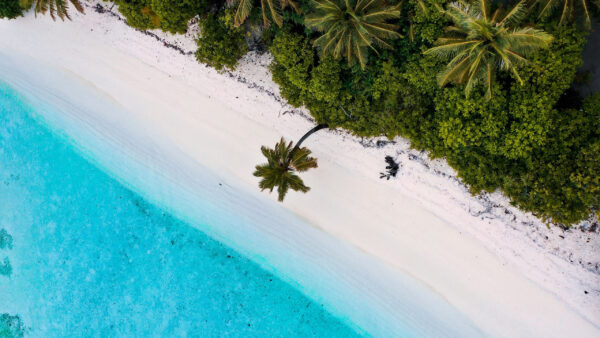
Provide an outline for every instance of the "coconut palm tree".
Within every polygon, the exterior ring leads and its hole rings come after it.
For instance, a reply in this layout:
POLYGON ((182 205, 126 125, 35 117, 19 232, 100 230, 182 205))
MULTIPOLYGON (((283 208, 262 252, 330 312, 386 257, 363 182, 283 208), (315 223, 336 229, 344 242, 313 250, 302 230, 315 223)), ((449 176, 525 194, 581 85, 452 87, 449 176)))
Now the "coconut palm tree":
MULTIPOLYGON (((297 13, 301 12, 300 8, 294 0, 261 0, 261 7, 263 19, 263 25, 268 28, 271 18, 280 28, 283 24, 282 10, 289 6, 293 8, 297 13)), ((235 6, 234 23, 236 26, 240 26, 250 14, 254 6, 254 0, 227 0, 228 6, 235 6)))
POLYGON ((590 12, 592 4, 599 8, 600 8, 600 0, 536 0, 535 1, 532 6, 539 9, 539 17, 546 17, 551 15, 557 11, 554 10, 560 9, 560 24, 564 24, 568 22, 575 22, 579 16, 583 20, 584 26, 589 29, 591 28, 591 14, 590 12))
POLYGON ((53 20, 55 20, 57 16, 62 20, 71 18, 68 12, 69 2, 74 6, 76 10, 82 13, 84 12, 84 10, 80 0, 24 0, 24 8, 30 8, 33 6, 36 16, 38 13, 45 14, 49 12, 53 20))
POLYGON ((438 82, 441 87, 449 82, 462 83, 466 84, 465 91, 467 96, 477 84, 484 83, 487 88, 486 97, 488 101, 491 96, 491 84, 494 74, 497 69, 510 71, 519 82, 523 82, 517 70, 517 65, 527 62, 526 55, 538 49, 549 47, 553 37, 541 30, 530 27, 520 27, 519 25, 525 14, 525 0, 520 2, 503 16, 498 8, 492 15, 489 8, 489 0, 477 0, 473 5, 461 1, 451 4, 445 12, 455 25, 446 28, 448 35, 437 40, 435 46, 424 53, 446 59, 451 59, 444 70, 438 75, 438 82))
POLYGON ((256 171, 252 174, 257 177, 261 177, 259 184, 261 191, 267 189, 271 192, 277 186, 278 196, 278 200, 282 202, 289 189, 306 193, 310 189, 295 172, 303 172, 309 169, 317 167, 317 159, 310 157, 311 151, 305 147, 301 148, 301 144, 311 135, 316 131, 329 127, 325 124, 320 124, 308 131, 298 142, 294 147, 293 142, 286 143, 283 136, 273 149, 263 146, 261 148, 262 153, 267 158, 267 163, 256 166, 256 171))
POLYGON ((399 6, 391 6, 384 0, 313 0, 315 11, 306 17, 305 22, 306 26, 323 33, 314 43, 324 55, 331 55, 337 59, 345 56, 350 66, 358 61, 364 70, 366 64, 369 50, 377 52, 376 47, 385 48, 393 48, 385 41, 401 37, 396 31, 398 26, 387 22, 391 19, 400 18, 399 6))

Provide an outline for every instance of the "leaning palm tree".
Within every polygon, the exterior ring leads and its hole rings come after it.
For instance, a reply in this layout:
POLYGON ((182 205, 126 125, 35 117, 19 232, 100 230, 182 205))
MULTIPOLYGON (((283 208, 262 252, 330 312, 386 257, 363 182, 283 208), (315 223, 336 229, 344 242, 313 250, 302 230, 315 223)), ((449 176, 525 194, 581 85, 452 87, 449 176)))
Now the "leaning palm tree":
POLYGON ((581 18, 585 27, 589 29, 591 28, 591 4, 595 5, 598 8, 600 8, 600 0, 534 0, 532 7, 539 7, 539 17, 547 17, 555 13, 557 9, 560 10, 560 18, 559 23, 564 24, 568 22, 575 22, 579 18, 581 18))
POLYGON ((53 20, 55 20, 57 16, 62 20, 71 18, 68 12, 69 2, 74 6, 76 10, 82 13, 84 12, 84 10, 80 0, 24 0, 24 8, 29 8, 33 6, 36 16, 38 13, 45 14, 49 12, 53 20))
POLYGON ((437 40, 435 46, 424 53, 446 59, 451 59, 444 70, 438 75, 438 82, 441 87, 449 82, 464 83, 467 97, 476 85, 483 82, 487 88, 486 99, 491 98, 491 83, 496 69, 509 70, 522 85, 523 82, 517 70, 517 65, 527 62, 526 55, 538 49, 549 47, 553 37, 541 30, 530 27, 518 27, 525 14, 525 0, 520 2, 504 15, 500 15, 500 8, 491 15, 489 7, 489 0, 478 0, 473 4, 468 4, 462 1, 450 4, 445 12, 453 22, 454 26, 446 27, 448 35, 437 40))
POLYGON ((282 202, 289 189, 306 193, 310 189, 295 172, 303 172, 309 169, 317 167, 317 159, 310 157, 311 151, 305 147, 300 148, 301 144, 312 134, 317 131, 329 127, 325 124, 320 124, 309 131, 301 138, 294 147, 293 142, 286 143, 283 136, 273 149, 263 146, 261 148, 262 153, 267 158, 267 163, 256 166, 256 171, 252 174, 257 177, 261 177, 259 184, 261 190, 269 189, 271 193, 276 186, 278 193, 278 200, 282 202))
MULTIPOLYGON (((282 10, 289 6, 293 8, 297 13, 301 12, 300 8, 294 0, 261 0, 261 7, 264 27, 268 27, 271 18, 280 28, 283 24, 282 10)), ((254 0, 227 0, 228 6, 235 6, 234 19, 234 24, 239 27, 247 18, 250 14, 254 6, 254 0)))
POLYGON ((368 50, 377 51, 375 47, 391 49, 391 45, 386 40, 394 39, 402 36, 396 32, 398 26, 387 22, 391 19, 396 19, 400 17, 399 5, 391 6, 384 0, 314 0, 313 3, 315 8, 314 12, 306 17, 305 24, 310 28, 324 33, 314 41, 314 45, 319 47, 323 54, 332 56, 337 59, 345 57, 350 65, 356 64, 357 59, 363 70, 367 62, 368 50))

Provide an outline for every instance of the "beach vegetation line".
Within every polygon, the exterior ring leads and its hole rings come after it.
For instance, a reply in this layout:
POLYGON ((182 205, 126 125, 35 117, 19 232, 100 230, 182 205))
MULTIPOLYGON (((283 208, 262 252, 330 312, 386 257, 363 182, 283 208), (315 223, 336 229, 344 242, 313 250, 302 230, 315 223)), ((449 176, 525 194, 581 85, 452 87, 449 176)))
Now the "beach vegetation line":
MULTIPOLYGON (((445 158, 473 193, 501 191, 517 206, 547 221, 567 227, 600 212, 600 94, 581 95, 576 89, 584 77, 578 72, 583 63, 582 52, 599 9, 596 0, 527 0, 519 1, 463 0, 456 2, 449 0, 250 0, 228 1, 202 0, 113 0, 131 27, 143 30, 159 28, 170 33, 186 33, 190 21, 198 20, 200 25, 196 56, 199 61, 220 70, 235 68, 238 61, 251 47, 270 51, 273 57, 270 67, 272 78, 279 86, 281 96, 293 107, 306 107, 317 124, 326 124, 331 128, 341 128, 361 137, 386 136, 390 139, 399 136, 409 139, 413 148, 427 152, 431 158, 445 158)), ((293 144, 282 140, 272 149, 263 147, 263 153, 275 163, 291 163, 293 144)), ((35 5, 37 12, 54 11, 61 18, 59 8, 66 8, 67 0, 38 0, 35 5)), ((3 0, 0 6, 0 17, 18 17, 13 0, 3 0)), ((309 190, 300 179, 293 178, 299 191, 309 190)), ((302 151, 302 160, 313 164, 310 152, 302 151)), ((260 187, 271 189, 277 186, 271 182, 260 187)))

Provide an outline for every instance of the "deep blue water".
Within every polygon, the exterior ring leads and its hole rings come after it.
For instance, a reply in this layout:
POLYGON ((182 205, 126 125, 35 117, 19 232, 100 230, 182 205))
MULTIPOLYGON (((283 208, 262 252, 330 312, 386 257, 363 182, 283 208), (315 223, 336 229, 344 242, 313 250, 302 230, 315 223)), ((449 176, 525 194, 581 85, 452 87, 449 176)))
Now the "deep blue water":
POLYGON ((27 329, 27 335, 38 337, 77 337, 256 336, 306 336, 345 337, 357 335, 353 330, 292 287, 239 254, 145 201, 85 160, 66 143, 32 118, 34 112, 11 90, 0 82, 0 235, 7 244, 0 246, 0 266, 9 265, 11 270, 0 276, 0 314, 18 315, 27 329))

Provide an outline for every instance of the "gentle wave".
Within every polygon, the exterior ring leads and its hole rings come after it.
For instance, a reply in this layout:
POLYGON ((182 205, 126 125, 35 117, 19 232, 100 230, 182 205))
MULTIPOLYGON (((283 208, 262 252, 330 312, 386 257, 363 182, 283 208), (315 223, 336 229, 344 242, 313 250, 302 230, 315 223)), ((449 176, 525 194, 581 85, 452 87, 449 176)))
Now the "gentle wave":
POLYGON ((335 315, 346 319, 348 324, 358 327, 375 336, 477 336, 481 334, 474 324, 431 290, 409 276, 391 268, 342 241, 307 224, 295 215, 229 177, 223 177, 210 171, 204 164, 194 161, 167 140, 149 130, 140 130, 134 121, 128 121, 127 114, 118 104, 94 89, 92 85, 58 69, 49 69, 24 57, 18 59, 0 52, 0 72, 3 80, 20 93, 39 114, 38 118, 71 143, 87 158, 120 182, 153 203, 163 208, 212 237, 235 249, 296 287, 315 301, 324 303, 327 309, 335 315))

